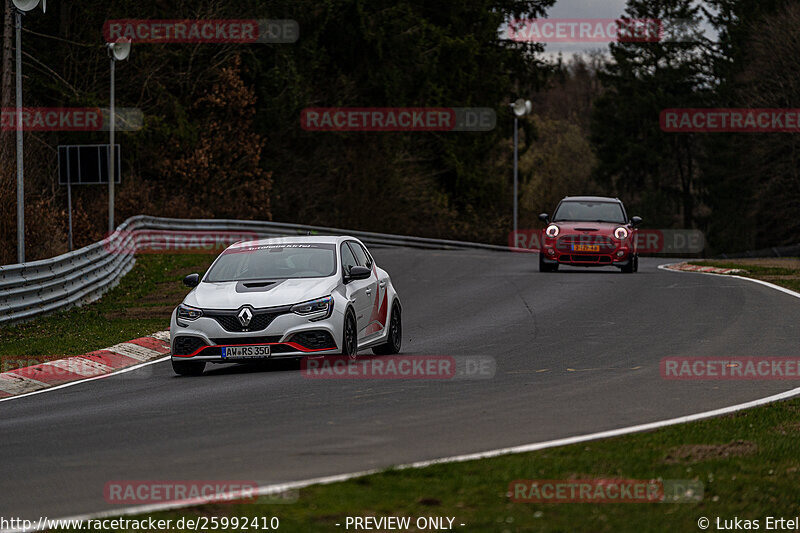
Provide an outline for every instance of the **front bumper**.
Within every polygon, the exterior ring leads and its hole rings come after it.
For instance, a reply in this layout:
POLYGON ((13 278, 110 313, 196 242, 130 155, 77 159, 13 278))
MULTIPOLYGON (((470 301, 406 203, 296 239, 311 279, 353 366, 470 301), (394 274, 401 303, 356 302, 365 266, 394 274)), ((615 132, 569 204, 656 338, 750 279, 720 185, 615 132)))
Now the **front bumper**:
POLYGON ((286 359, 336 354, 340 352, 339 346, 341 339, 340 315, 335 312, 327 319, 312 322, 306 317, 288 313, 277 316, 265 329, 258 331, 234 332, 224 329, 218 321, 212 318, 202 317, 190 322, 177 323, 175 311, 172 315, 170 333, 171 357, 175 360, 220 363, 237 363, 271 359, 286 359), (222 347, 235 346, 258 346, 270 345, 270 355, 258 358, 230 359, 222 357, 222 347))
POLYGON ((574 251, 558 245, 555 239, 544 239, 541 253, 544 264, 560 264, 578 266, 613 266, 622 267, 629 264, 635 252, 627 243, 616 243, 612 246, 606 245, 599 246, 600 250, 591 252, 574 251))

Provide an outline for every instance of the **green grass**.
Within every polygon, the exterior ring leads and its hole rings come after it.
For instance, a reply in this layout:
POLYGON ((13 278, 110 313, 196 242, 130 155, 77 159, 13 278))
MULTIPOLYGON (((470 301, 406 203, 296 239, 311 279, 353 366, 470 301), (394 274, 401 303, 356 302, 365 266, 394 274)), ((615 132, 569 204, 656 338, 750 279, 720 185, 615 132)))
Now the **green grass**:
POLYGON ((792 266, 797 263, 797 258, 788 258, 783 260, 779 259, 766 259, 762 260, 754 259, 740 260, 726 260, 724 261, 716 260, 693 261, 689 263, 693 265, 708 266, 745 270, 747 272, 733 273, 735 275, 757 279, 765 281, 796 291, 800 291, 800 268, 793 268, 792 266), (793 265, 781 266, 773 266, 783 262, 792 264, 793 265), (758 263, 759 261, 769 263, 769 267, 758 263))
POLYGON ((765 515, 791 517, 800 514, 798 491, 800 468, 797 444, 800 433, 800 400, 772 404, 732 415, 633 435, 527 453, 466 462, 438 465, 420 469, 392 470, 344 482, 301 489, 298 502, 291 504, 217 504, 140 516, 177 520, 182 517, 214 516, 241 517, 279 517, 281 532, 342 532, 346 516, 455 516, 456 531, 516 532, 529 531, 554 532, 609 532, 698 531, 696 524, 699 517, 740 517, 764 520, 765 515), (598 504, 578 503, 536 504, 511 502, 507 492, 511 480, 582 479, 586 478, 673 479, 700 481, 704 486, 704 497, 700 503, 621 503, 598 504), (725 445, 732 443, 740 449, 727 456, 725 445))
POLYGON ((188 254, 182 255, 146 254, 138 256, 134 267, 117 286, 96 302, 24 323, 0 328, 0 356, 2 360, 2 371, 69 355, 78 355, 167 329, 171 312, 189 290, 181 284, 183 277, 190 272, 204 272, 215 256, 208 254, 188 254))

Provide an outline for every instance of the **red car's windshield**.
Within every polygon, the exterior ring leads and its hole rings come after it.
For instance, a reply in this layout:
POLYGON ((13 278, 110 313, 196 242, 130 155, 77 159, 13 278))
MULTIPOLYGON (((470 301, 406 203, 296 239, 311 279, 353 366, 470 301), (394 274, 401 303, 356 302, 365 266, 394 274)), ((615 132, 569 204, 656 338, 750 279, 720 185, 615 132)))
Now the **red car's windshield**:
POLYGON ((618 223, 622 224, 626 223, 625 216, 620 204, 613 202, 564 201, 559 205, 553 217, 553 221, 582 221, 618 223))

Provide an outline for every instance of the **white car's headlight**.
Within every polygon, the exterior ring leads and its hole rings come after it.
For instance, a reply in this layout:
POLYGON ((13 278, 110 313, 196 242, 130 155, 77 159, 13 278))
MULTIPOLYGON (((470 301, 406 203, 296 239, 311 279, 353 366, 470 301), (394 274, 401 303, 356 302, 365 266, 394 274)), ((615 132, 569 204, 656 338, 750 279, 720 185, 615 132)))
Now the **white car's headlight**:
POLYGON ((180 320, 187 321, 193 321, 204 315, 201 309, 196 308, 182 304, 178 306, 176 318, 180 320))
POLYGON ((619 240, 623 240, 627 238, 629 233, 627 229, 623 227, 617 227, 614 232, 614 236, 619 240))
POLYGON ((558 226, 554 224, 550 224, 545 230, 545 234, 549 237, 553 238, 557 236, 558 236, 560 230, 558 226))
POLYGON ((321 319, 328 318, 332 313, 334 302, 332 296, 326 296, 326 297, 299 303, 291 307, 292 312, 301 316, 322 314, 322 317, 315 317, 315 319, 321 319))

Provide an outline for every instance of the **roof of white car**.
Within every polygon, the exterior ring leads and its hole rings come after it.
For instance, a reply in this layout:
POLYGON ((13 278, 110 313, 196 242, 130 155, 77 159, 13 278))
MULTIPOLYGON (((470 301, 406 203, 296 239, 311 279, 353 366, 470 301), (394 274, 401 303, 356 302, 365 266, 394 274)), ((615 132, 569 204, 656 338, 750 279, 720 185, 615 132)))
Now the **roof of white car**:
POLYGON ((332 236, 310 235, 308 236, 300 236, 278 237, 259 239, 248 241, 244 241, 233 244, 228 248, 235 248, 255 246, 281 244, 307 244, 311 243, 322 244, 337 244, 342 241, 355 238, 347 236, 332 236))

